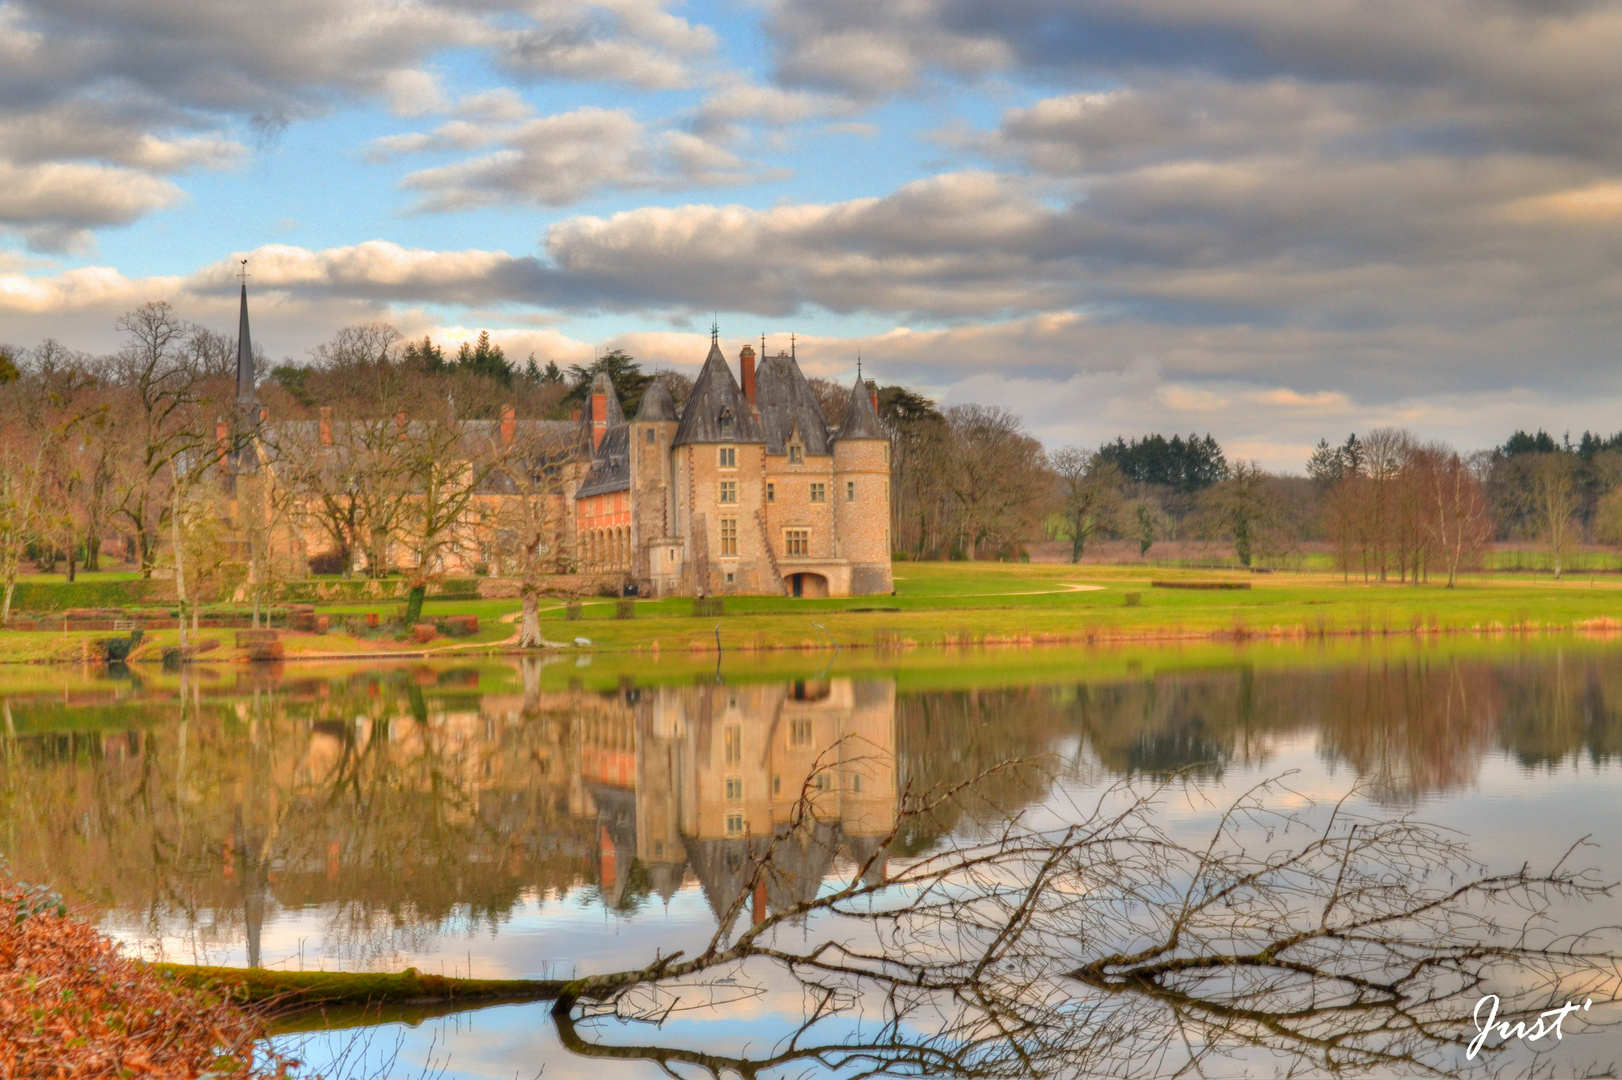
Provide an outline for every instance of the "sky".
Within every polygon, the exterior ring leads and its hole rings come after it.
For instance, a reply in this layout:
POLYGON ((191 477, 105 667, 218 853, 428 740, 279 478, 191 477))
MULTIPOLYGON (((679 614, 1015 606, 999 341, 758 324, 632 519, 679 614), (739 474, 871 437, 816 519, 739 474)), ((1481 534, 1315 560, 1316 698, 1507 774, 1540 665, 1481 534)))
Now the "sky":
POLYGON ((220 332, 234 333, 238 260, 247 259, 256 344, 297 364, 342 325, 379 320, 453 345, 487 328, 512 358, 574 363, 619 346, 650 366, 696 371, 714 319, 729 357, 764 333, 771 353, 794 340, 807 373, 849 380, 856 370, 956 403, 1007 405, 1050 447, 1162 432, 1213 433, 1233 458, 1298 472, 1315 442, 1390 424, 1470 450, 1500 443, 1515 429, 1622 430, 1622 0, 714 0, 142 0, 0 0, 0 340, 29 348, 48 336, 86 352, 116 349, 119 314, 152 299, 220 332))

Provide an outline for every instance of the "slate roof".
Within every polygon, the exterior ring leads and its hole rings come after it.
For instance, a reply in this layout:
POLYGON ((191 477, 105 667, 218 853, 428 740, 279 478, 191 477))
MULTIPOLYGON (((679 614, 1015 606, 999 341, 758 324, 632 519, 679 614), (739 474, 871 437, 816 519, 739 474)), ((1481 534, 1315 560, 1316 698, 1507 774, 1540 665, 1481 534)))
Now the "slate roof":
POLYGON ((614 491, 627 490, 630 485, 629 442, 630 428, 622 418, 618 424, 609 428, 605 434, 593 457, 591 469, 586 479, 576 493, 576 499, 614 491))
POLYGON ((745 400, 716 340, 712 338, 712 346, 683 411, 673 444, 677 446, 692 443, 756 443, 765 441, 760 424, 745 400), (721 422, 724 415, 732 417, 732 432, 723 436, 721 422))
POLYGON ((793 432, 798 429, 807 454, 825 456, 831 453, 827 422, 813 393, 794 359, 786 353, 762 361, 757 373, 756 405, 768 453, 782 455, 793 432))
POLYGON ((638 422, 674 421, 678 419, 672 397, 662 382, 655 380, 644 393, 634 421, 638 422))
POLYGON ((851 399, 842 425, 834 438, 839 440, 852 439, 887 439, 874 409, 867 388, 859 376, 852 390, 851 399))

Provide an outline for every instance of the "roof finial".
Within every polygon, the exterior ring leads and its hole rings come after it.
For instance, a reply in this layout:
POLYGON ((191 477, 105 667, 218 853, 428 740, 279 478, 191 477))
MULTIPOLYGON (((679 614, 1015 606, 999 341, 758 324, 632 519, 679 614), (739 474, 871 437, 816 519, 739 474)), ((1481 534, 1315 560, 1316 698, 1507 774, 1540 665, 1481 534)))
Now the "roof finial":
POLYGON ((718 319, 718 313, 712 314, 712 325, 711 329, 712 345, 718 344, 718 336, 719 332, 718 319))
POLYGON ((796 344, 795 335, 791 332, 791 350, 790 354, 791 360, 796 358, 796 344))
POLYGON ((858 381, 861 381, 862 377, 861 358, 860 350, 858 348, 857 364, 858 362, 858 381))
POLYGON ((766 336, 763 332, 760 336, 761 344, 760 355, 762 363, 764 363, 766 356, 766 336))

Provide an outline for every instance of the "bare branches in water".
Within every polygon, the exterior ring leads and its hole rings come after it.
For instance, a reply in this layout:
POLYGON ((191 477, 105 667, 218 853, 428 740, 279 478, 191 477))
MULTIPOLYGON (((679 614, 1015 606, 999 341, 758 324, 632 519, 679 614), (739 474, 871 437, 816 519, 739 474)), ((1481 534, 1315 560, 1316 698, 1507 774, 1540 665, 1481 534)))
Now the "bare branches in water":
POLYGON ((920 858, 891 857, 898 838, 1034 767, 1016 763, 948 789, 904 794, 893 828, 832 880, 795 881, 804 850, 820 843, 819 792, 808 783, 790 819, 770 836, 742 842, 749 855, 716 931, 701 953, 661 955, 639 970, 593 976, 570 984, 553 1011, 564 1044, 576 1054, 646 1060, 721 1076, 817 1066, 854 1076, 1004 1077, 1198 1075, 1252 1071, 1318 1075, 1453 1075, 1494 1062, 1464 1059, 1477 1001, 1497 994, 1499 1019, 1529 1018, 1569 1001, 1617 1001, 1622 969, 1612 928, 1565 936, 1554 925, 1556 908, 1606 895, 1610 886, 1574 864, 1575 845, 1545 867, 1493 872, 1475 862, 1456 834, 1410 817, 1367 817, 1355 810, 1359 792, 1321 808, 1279 779, 1257 786, 1219 811, 1183 780, 1117 783, 1061 825, 1014 812, 972 838, 950 839, 920 858), (622 1045, 594 1021, 606 1015, 661 1023, 681 1009, 707 1006, 721 985, 737 992, 798 989, 806 1003, 804 1021, 767 1049, 742 1057, 665 1045, 622 1045), (1189 834, 1189 809, 1216 820, 1202 836, 1189 834), (764 894, 799 898, 768 906, 764 894))

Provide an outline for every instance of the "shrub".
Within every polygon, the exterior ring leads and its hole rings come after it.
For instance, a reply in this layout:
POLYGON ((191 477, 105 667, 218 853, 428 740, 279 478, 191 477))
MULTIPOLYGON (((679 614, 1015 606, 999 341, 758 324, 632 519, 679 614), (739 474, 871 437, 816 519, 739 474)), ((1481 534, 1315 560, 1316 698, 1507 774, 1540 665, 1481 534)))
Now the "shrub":
POLYGON ((334 549, 311 555, 307 560, 309 569, 312 574, 323 575, 335 575, 342 574, 346 568, 346 558, 342 551, 334 549))
POLYGON ((580 619, 582 615, 582 605, 577 601, 571 601, 565 604, 565 615, 566 619, 572 621, 580 619))
POLYGON ((419 623, 412 627, 411 634, 412 640, 417 643, 422 644, 432 641, 437 635, 436 627, 429 623, 419 623))
POLYGON ((1141 606, 1142 598, 1141 592, 1134 591, 1130 591, 1123 594, 1124 606, 1129 607, 1134 607, 1141 606))
POLYGON ((437 621, 438 630, 447 636, 458 637, 467 637, 477 634, 480 627, 478 617, 473 615, 451 615, 437 621))
POLYGON ((724 609, 724 600, 719 597, 699 597, 692 600, 692 614, 697 617, 715 617, 723 615, 724 609))
POLYGON ((635 612, 635 601, 632 599, 621 599, 616 601, 615 610, 615 618, 623 620, 634 618, 635 612))

